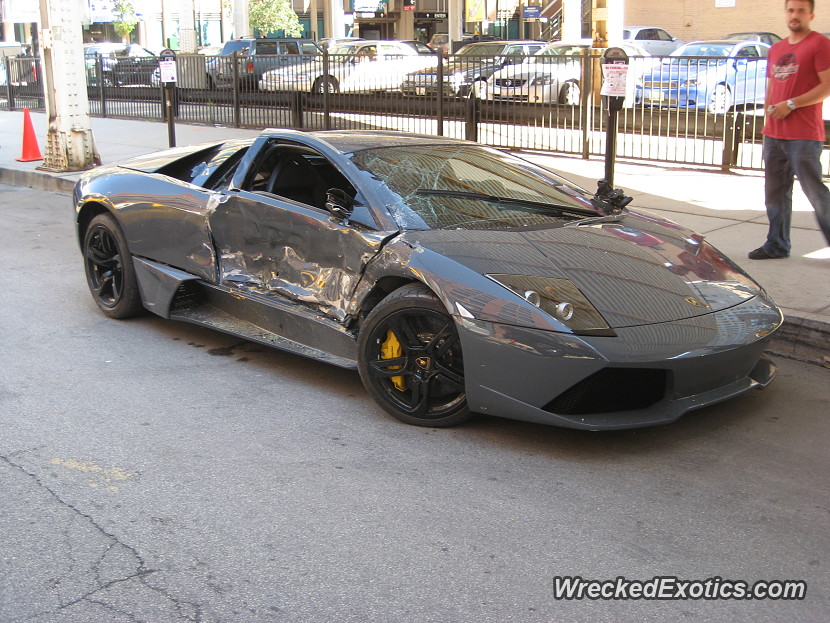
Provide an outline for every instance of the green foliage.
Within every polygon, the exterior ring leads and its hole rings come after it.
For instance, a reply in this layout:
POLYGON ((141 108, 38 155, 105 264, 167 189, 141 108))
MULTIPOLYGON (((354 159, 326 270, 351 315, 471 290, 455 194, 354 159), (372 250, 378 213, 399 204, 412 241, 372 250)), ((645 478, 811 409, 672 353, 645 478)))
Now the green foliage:
POLYGON ((303 35, 303 28, 299 21, 298 15, 294 12, 290 0, 249 0, 249 18, 251 27, 258 30, 263 34, 283 31, 285 35, 297 37, 303 35))
POLYGON ((113 8, 118 20, 114 23, 114 27, 119 36, 121 36, 123 40, 127 41, 130 35, 135 29, 139 21, 132 3, 128 0, 116 0, 113 8))

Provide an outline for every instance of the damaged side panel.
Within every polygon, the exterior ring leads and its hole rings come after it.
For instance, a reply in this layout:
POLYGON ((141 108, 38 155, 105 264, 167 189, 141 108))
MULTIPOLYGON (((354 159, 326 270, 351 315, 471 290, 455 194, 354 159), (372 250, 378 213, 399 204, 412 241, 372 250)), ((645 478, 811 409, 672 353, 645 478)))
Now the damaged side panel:
MULTIPOLYGON (((216 280, 216 258, 206 224, 206 206, 209 202, 209 192, 169 178, 157 178, 126 173, 116 178, 135 177, 133 186, 141 189, 141 193, 123 194, 111 194, 110 199, 114 208, 118 211, 118 218, 130 245, 133 255, 153 258, 158 261, 191 273, 212 282, 216 280)), ((130 180, 118 179, 119 187, 130 186, 130 180)))
POLYGON ((378 253, 384 240, 389 234, 337 222, 328 212, 287 202, 265 194, 242 191, 215 205, 208 217, 208 222, 219 257, 219 284, 236 287, 260 294, 281 297, 307 305, 343 323, 355 313, 357 304, 353 296, 367 262, 378 253))

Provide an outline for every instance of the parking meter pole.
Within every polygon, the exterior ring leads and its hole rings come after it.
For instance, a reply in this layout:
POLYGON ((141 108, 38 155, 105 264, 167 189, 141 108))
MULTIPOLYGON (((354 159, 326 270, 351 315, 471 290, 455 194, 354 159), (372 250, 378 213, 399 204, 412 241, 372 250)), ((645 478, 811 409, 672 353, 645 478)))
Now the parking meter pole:
POLYGON ((616 145, 618 129, 618 111, 610 101, 612 99, 619 99, 617 98, 609 98, 609 106, 606 131, 606 145, 605 168, 604 178, 608 183, 611 188, 613 188, 614 174, 614 166, 616 155, 616 145))
POLYGON ((177 78, 176 53, 168 48, 159 53, 159 77, 163 86, 162 90, 163 94, 163 109, 168 127, 168 137, 169 147, 176 147, 175 128, 175 117, 177 113, 176 88, 177 78))
POLYGON ((174 111, 174 95, 175 83, 165 83, 164 89, 165 99, 165 108, 168 130, 168 137, 169 147, 175 147, 176 145, 174 111))
POLYGON ((628 54, 621 48, 612 47, 607 49, 603 55, 603 82, 601 93, 606 103, 608 114, 606 129, 606 152, 604 181, 608 189, 613 189, 614 166, 616 155, 616 146, 618 130, 618 113, 622 109, 626 92, 626 81, 628 69, 628 54))

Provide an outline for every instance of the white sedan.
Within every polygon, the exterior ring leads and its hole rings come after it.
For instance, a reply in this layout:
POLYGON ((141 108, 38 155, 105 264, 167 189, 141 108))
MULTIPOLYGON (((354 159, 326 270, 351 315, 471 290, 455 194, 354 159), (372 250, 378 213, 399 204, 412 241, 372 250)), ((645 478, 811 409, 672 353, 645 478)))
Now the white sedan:
POLYGON ((378 92, 398 89, 406 74, 437 64, 437 55, 421 55, 411 46, 398 41, 363 40, 350 42, 339 46, 328 53, 328 68, 321 57, 300 64, 278 68, 264 73, 259 83, 260 91, 307 91, 319 93, 327 92, 378 92))
MULTIPOLYGON (((590 49, 590 44, 582 42, 574 43, 557 42, 548 45, 519 65, 508 66, 498 71, 491 78, 483 98, 491 101, 500 100, 522 101, 533 103, 557 103, 567 105, 579 105, 581 101, 581 93, 583 52, 590 49)), ((634 93, 634 85, 641 77, 645 68, 650 67, 652 60, 648 52, 638 46, 626 42, 619 45, 629 56, 629 64, 631 68, 628 78, 631 93, 634 93)), ((602 50, 595 50, 595 54, 600 54, 602 50)))

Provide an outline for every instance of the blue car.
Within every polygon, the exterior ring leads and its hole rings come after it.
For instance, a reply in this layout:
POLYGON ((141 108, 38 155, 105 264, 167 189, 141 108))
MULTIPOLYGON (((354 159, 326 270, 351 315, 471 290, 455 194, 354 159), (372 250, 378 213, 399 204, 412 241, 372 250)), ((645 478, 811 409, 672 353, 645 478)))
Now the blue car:
POLYGON ((645 104, 683 108, 704 108, 714 114, 723 114, 734 106, 763 102, 765 96, 767 59, 770 46, 758 41, 743 41, 718 40, 691 42, 680 47, 644 76, 642 86, 638 86, 638 100, 645 104))

